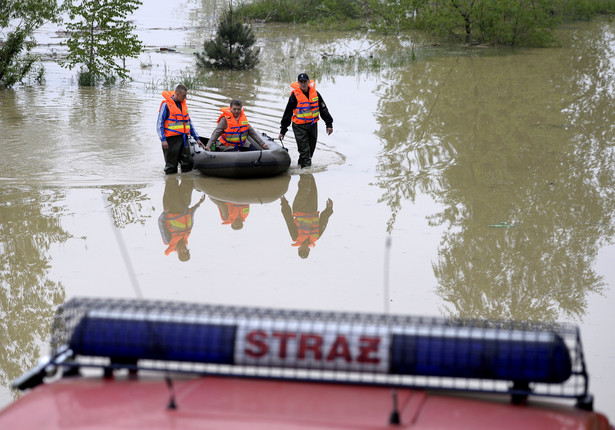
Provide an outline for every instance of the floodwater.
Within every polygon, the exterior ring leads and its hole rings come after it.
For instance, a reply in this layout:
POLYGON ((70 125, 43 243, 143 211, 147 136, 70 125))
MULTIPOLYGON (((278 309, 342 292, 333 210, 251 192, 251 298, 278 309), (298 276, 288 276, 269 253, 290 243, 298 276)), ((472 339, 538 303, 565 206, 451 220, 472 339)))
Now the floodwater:
POLYGON ((433 47, 423 41, 352 33, 322 32, 279 25, 254 25, 263 60, 255 71, 211 73, 190 90, 188 102, 197 131, 207 137, 212 131, 220 109, 232 98, 242 98, 252 126, 276 137, 291 83, 301 70, 313 77, 335 120, 333 135, 326 136, 322 125, 312 168, 302 171, 296 167, 297 152, 291 131, 285 140, 294 162, 287 176, 242 182, 207 178, 197 172, 164 177, 162 151, 154 128, 162 92, 197 74, 193 54, 212 33, 223 0, 166 2, 149 0, 135 16, 138 33, 148 48, 138 59, 127 61, 135 81, 120 87, 78 88, 74 72, 61 69, 50 59, 62 57, 61 34, 47 26, 37 33, 40 52, 46 54, 47 81, 0 92, 2 142, 0 212, 1 311, 0 407, 18 397, 9 384, 45 354, 52 315, 57 306, 73 296, 132 297, 268 307, 571 322, 580 325, 596 408, 615 420, 614 387, 615 266, 614 219, 615 24, 604 22, 579 24, 559 31, 560 48, 504 50, 457 46, 433 47), (164 210, 194 210, 194 226, 188 241, 189 259, 168 252, 158 222, 164 210), (282 213, 287 206, 321 212, 321 235, 307 256, 293 246, 292 227, 282 213), (231 204, 246 216, 241 229, 225 221, 231 204))

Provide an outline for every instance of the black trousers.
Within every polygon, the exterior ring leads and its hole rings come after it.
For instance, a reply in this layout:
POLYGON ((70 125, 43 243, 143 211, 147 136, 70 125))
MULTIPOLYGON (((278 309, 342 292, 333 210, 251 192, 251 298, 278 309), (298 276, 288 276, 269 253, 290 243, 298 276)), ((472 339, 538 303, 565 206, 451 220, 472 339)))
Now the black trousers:
POLYGON ((184 139, 183 135, 173 136, 167 137, 168 148, 163 148, 163 152, 165 160, 165 165, 164 172, 167 174, 173 174, 178 172, 178 163, 181 167, 181 172, 187 172, 191 171, 193 167, 193 163, 188 142, 184 146, 184 139))
POLYGON ((311 166, 311 161, 316 145, 318 131, 317 122, 310 124, 298 124, 292 123, 292 127, 297 144, 299 155, 299 164, 302 168, 305 167, 311 166))

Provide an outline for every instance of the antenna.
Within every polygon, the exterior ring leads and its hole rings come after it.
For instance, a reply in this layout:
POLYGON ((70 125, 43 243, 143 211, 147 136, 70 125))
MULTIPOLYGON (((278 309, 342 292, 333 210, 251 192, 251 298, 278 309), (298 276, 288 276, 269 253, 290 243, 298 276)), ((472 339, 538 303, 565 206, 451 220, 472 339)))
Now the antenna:
POLYGON ((384 272, 384 278, 383 282, 384 292, 384 312, 388 317, 389 311, 389 278, 390 260, 391 236, 387 236, 385 244, 384 272))
MULTIPOLYGON (((390 235, 386 237, 385 247, 384 270, 384 278, 383 282, 384 286, 384 312, 388 318, 389 313, 389 305, 390 301, 389 294, 389 279, 390 261, 391 237, 390 235)), ((392 403, 392 411, 389 418, 389 424, 394 425, 400 425, 400 417, 398 409, 397 392, 396 388, 391 389, 392 403)))
MULTIPOLYGON (((125 265, 129 277, 137 298, 144 298, 142 293, 133 267, 124 241, 120 233, 118 228, 114 225, 112 216, 109 211, 109 218, 113 232, 125 265)), ((106 203, 109 202, 108 196, 105 202, 105 196, 104 192, 102 196, 103 200, 103 204, 107 207, 106 203)))
POLYGON ((398 409, 397 394, 397 390, 393 387, 391 394, 392 394, 393 408, 389 420, 389 424, 395 425, 399 425, 400 423, 400 417, 398 409))
POLYGON ((170 398, 167 407, 168 410, 177 410, 177 406, 175 398, 174 386, 171 377, 167 374, 165 378, 170 394, 170 398))

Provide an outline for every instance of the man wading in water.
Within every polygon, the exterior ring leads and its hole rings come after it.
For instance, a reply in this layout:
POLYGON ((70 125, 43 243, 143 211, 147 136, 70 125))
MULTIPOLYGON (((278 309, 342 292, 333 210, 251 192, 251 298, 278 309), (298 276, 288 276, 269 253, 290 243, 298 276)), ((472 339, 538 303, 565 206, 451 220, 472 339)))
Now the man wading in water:
POLYGON ((157 131, 160 139, 165 160, 165 166, 164 170, 166 174, 173 174, 178 172, 178 162, 181 166, 181 172, 189 172, 193 168, 193 163, 187 138, 191 134, 198 144, 203 146, 191 122, 186 102, 187 90, 186 86, 179 84, 174 91, 165 91, 161 93, 164 99, 161 103, 157 123, 157 131))
POLYGON ((314 81, 309 79, 308 75, 304 73, 300 73, 296 82, 291 84, 292 91, 282 118, 279 139, 282 141, 292 120, 292 126, 294 135, 297 142, 299 154, 299 164, 302 168, 311 166, 311 161, 316 145, 318 130, 317 123, 320 117, 324 119, 326 126, 326 132, 329 136, 333 131, 332 125, 333 119, 321 95, 316 91, 314 81))

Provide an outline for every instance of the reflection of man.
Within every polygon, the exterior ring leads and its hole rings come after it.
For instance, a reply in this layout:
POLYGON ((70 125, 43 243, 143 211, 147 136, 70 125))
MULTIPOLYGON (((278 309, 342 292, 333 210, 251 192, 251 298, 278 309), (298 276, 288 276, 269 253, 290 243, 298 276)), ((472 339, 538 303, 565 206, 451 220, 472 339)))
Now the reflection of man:
POLYGON ((205 199, 205 195, 203 195, 198 203, 190 208, 192 192, 194 185, 192 179, 183 179, 179 181, 178 177, 169 177, 166 181, 163 199, 163 211, 158 220, 159 227, 163 241, 168 246, 165 252, 165 256, 173 252, 177 252, 180 261, 186 261, 190 259, 190 253, 187 247, 188 243, 188 238, 191 232, 193 225, 193 217, 196 210, 205 199))
POLYGON ((313 175, 309 174, 301 174, 298 184, 298 190, 293 202, 292 211, 285 197, 281 198, 282 213, 286 222, 290 235, 294 242, 291 246, 298 247, 298 255, 302 258, 307 258, 311 248, 315 247, 315 242, 321 237, 333 212, 333 203, 331 199, 327 199, 326 208, 321 214, 318 210, 318 198, 316 184, 313 175))
POLYGON ((244 204, 232 203, 219 200, 210 197, 211 201, 215 203, 218 207, 222 221, 222 225, 226 225, 230 224, 233 230, 238 230, 242 229, 245 221, 249 213, 249 204, 244 204))

